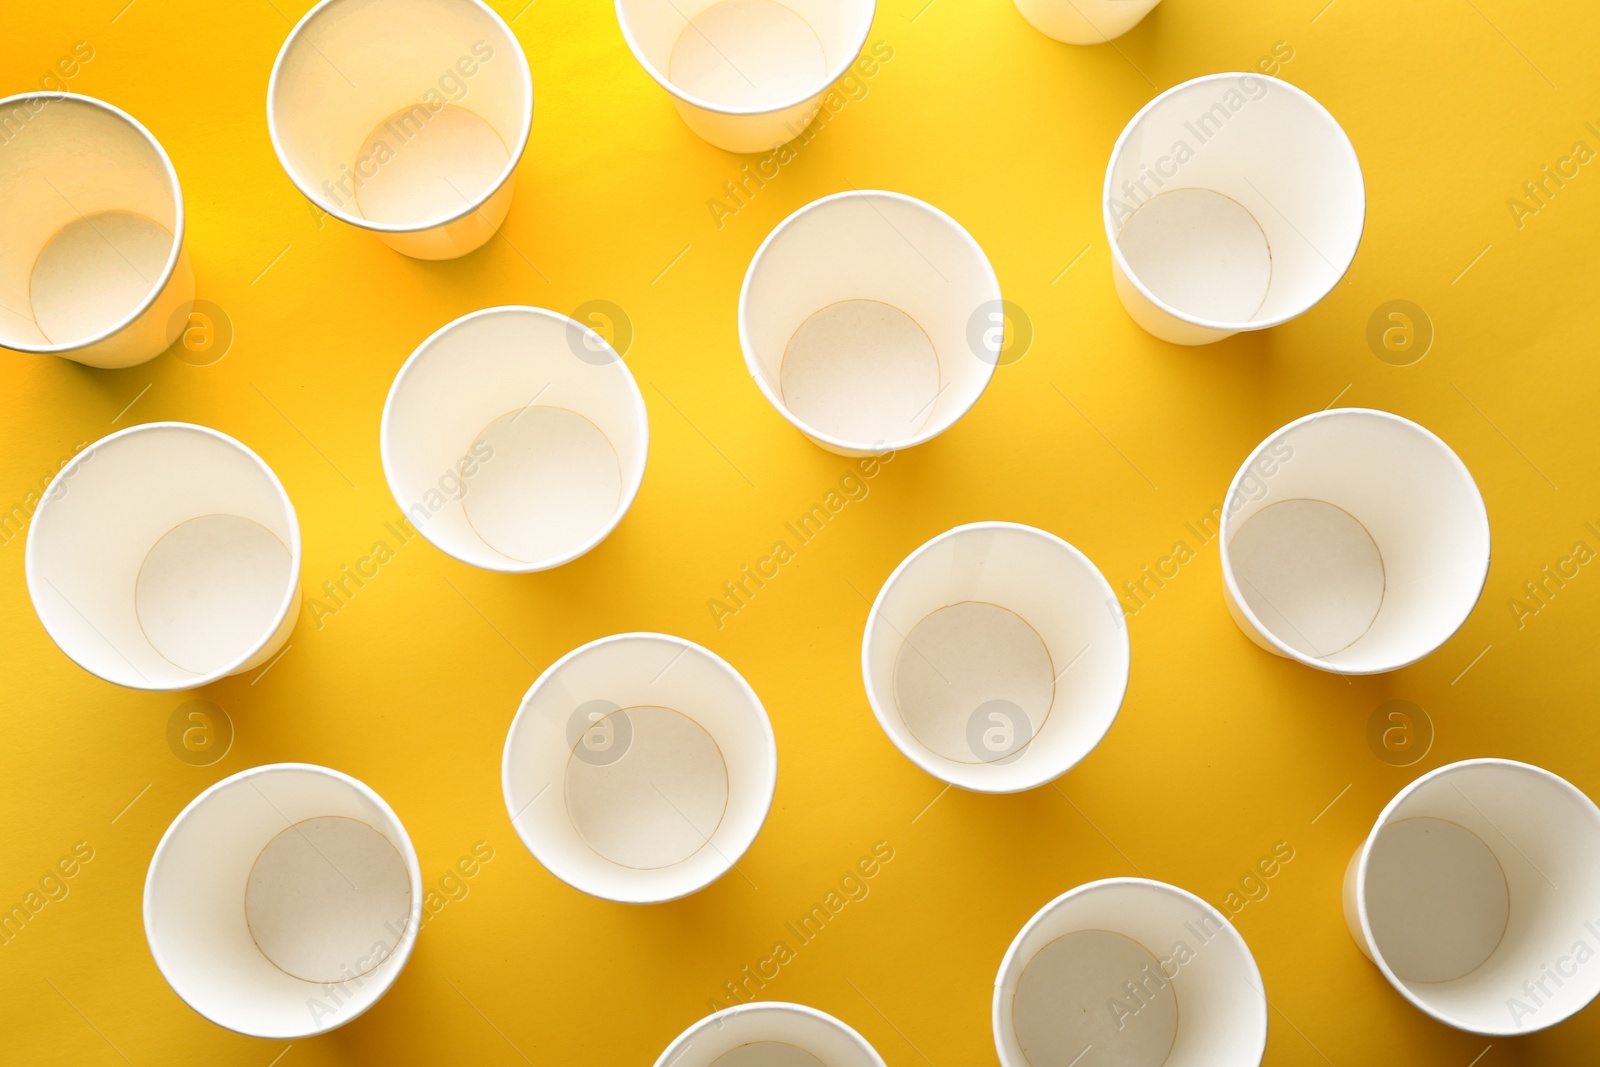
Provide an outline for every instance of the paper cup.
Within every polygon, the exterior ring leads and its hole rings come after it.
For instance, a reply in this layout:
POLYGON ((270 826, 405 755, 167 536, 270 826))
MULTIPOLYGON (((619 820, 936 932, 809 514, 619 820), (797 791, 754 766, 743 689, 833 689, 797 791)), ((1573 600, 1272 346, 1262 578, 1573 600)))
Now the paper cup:
POLYGON ((1015 523, 986 522, 956 527, 921 546, 897 567, 879 592, 866 624, 862 649, 862 668, 868 700, 879 723, 903 755, 936 778, 969 790, 997 793, 1030 789, 1060 776, 1086 756, 1107 733, 1122 703, 1129 676, 1129 639, 1114 592, 1096 567, 1076 548, 1048 532, 1015 523))
POLYGON ((146 878, 143 907, 146 936, 157 966, 176 994, 208 1020, 245 1035, 279 1040, 304 1038, 344 1025, 371 1007, 388 989, 408 961, 420 926, 423 892, 418 860, 406 831, 390 806, 364 783, 334 770, 302 762, 255 767, 225 779, 201 793, 172 822, 156 849, 146 878))
POLYGON ((781 1002, 739 1004, 706 1017, 685 1030, 659 1057, 654 1067, 885 1067, 884 1061, 859 1033, 833 1016, 803 1005, 781 1002))
POLYGON ((1357 946, 1411 1004, 1449 1026, 1483 1035, 1504 1036, 1541 1030, 1571 1017, 1600 994, 1600 808, 1572 784, 1541 768, 1504 759, 1474 759, 1443 766, 1410 783, 1386 807, 1347 867, 1343 897, 1345 919, 1357 946))
POLYGON ((103 101, 75 94, 39 91, 0 99, 0 272, 0 345, 21 352, 56 355, 95 367, 125 367, 148 361, 168 348, 186 326, 195 291, 193 273, 184 246, 184 202, 178 178, 167 153, 146 128, 128 114, 103 101))
POLYGON ((621 32, 632 53, 651 78, 670 94, 681 116, 693 132, 716 147, 739 153, 766 152, 798 136, 816 113, 827 90, 847 72, 864 45, 876 10, 873 0, 659 0, 615 0, 621 32))
POLYGON ((460 561, 490 570, 524 573, 552 568, 583 555, 606 537, 627 512, 641 484, 648 448, 648 420, 639 387, 621 359, 597 333, 562 315, 534 307, 507 306, 475 312, 446 325, 420 345, 399 372, 391 388, 381 422, 381 455, 388 486, 408 519, 434 545, 460 561))
POLYGON ((996 979, 992 1013, 995 1042, 1002 1067, 1056 1067, 1074 1062, 1091 1045, 1095 1051, 1082 1062, 1135 1067, 1254 1067, 1263 1060, 1267 1033, 1267 1003, 1260 973, 1244 940, 1222 914, 1191 893, 1169 884, 1140 878, 1113 878, 1081 885, 1050 902, 1024 926, 1005 955, 996 979))
POLYGON ((1116 290, 1126 310, 1142 328, 1165 340, 1184 345, 1209 344, 1241 331, 1264 329, 1293 319, 1320 301, 1343 277, 1355 254, 1364 226, 1365 190, 1359 162, 1347 135, 1322 105, 1292 84, 1257 74, 1227 72, 1182 83, 1156 97, 1135 115, 1116 142, 1107 168, 1103 206, 1116 290))
POLYGON ((747 367, 764 395, 783 417, 822 447, 842 455, 865 456, 915 446, 948 429, 978 401, 999 362, 1001 337, 991 326, 1002 305, 998 280, 982 249, 957 222, 934 206, 898 193, 854 191, 822 197, 789 216, 762 242, 747 271, 739 297, 739 336, 747 367))
POLYGON ((1038 31, 1058 41, 1078 45, 1090 45, 1104 43, 1127 32, 1140 22, 1160 0, 1014 0, 1019 13, 1038 31))
POLYGON ((1465 465, 1443 441, 1421 426, 1388 412, 1352 408, 1331 410, 1297 419, 1267 438, 1246 461, 1231 483, 1219 525, 1225 602, 1235 622, 1260 647, 1319 669, 1340 674, 1376 674, 1408 666, 1437 649, 1463 624, 1481 595, 1489 567, 1490 533, 1483 499, 1465 465))
POLYGON ((527 144, 533 108, 532 74, 518 41, 501 17, 479 0, 321 0, 291 31, 274 64, 266 99, 269 133, 280 162, 298 189, 320 209, 345 222, 370 231, 400 253, 419 259, 450 259, 469 253, 488 241, 506 218, 513 191, 512 175, 527 144))
POLYGON ((53 479, 33 516, 26 543, 25 572, 31 601, 47 633, 68 657, 96 676, 128 688, 169 691, 193 688, 261 666, 282 648, 297 618, 300 601, 301 538, 294 508, 277 477, 251 449, 221 432, 187 423, 159 422, 131 427, 107 436, 76 455, 53 479))
POLYGON ((756 694, 731 666, 701 645, 663 634, 631 633, 602 638, 568 653, 544 672, 527 693, 508 733, 501 774, 507 811, 522 842, 551 873, 583 893, 623 903, 651 903, 676 899, 706 887, 733 867, 753 841, 768 812, 776 785, 776 745, 770 722, 756 694))

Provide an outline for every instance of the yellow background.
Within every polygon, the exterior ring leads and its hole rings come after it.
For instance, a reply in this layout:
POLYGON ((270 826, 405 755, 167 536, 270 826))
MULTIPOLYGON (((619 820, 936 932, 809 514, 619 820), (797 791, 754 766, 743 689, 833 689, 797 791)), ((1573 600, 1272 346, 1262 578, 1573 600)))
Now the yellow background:
POLYGON ((237 333, 226 359, 198 368, 169 355, 121 372, 7 353, 0 388, 0 511, 20 502, 80 442, 144 420, 195 420, 239 437, 276 469, 300 511, 307 594, 369 552, 397 511, 380 471, 377 423, 394 371, 429 332, 474 308, 522 302, 566 312, 593 298, 620 304, 637 332, 627 357, 650 409, 652 453, 638 502, 597 551, 549 574, 479 573, 416 539, 320 629, 307 612, 272 670, 207 687, 237 729, 227 757, 198 769, 169 751, 165 725, 185 696, 126 692, 81 672, 46 639, 25 595, 21 538, 0 547, 4 736, 0 746, 0 905, 16 903, 79 840, 96 856, 0 955, 0 1060, 31 1064, 647 1064, 880 840, 896 858, 762 993, 823 1008, 859 1028, 892 1065, 993 1063, 989 994, 1002 953, 1026 918, 1061 891, 1097 877, 1142 874, 1183 885, 1216 905, 1281 840, 1297 855, 1234 920, 1258 959, 1272 1006, 1267 1064, 1468 1065, 1591 1063, 1600 1009, 1536 1037, 1492 1041, 1447 1030, 1405 1004, 1349 941, 1338 907, 1343 866, 1386 799, 1420 772, 1456 758, 1498 754, 1544 765, 1600 796, 1595 705, 1600 568, 1592 563, 1521 627, 1507 601, 1600 525, 1594 363, 1600 168, 1592 164, 1519 227, 1506 201, 1581 140, 1600 150, 1599 10, 1582 3, 1170 0, 1115 45, 1074 49, 1038 35, 1006 0, 882 0, 871 36, 895 50, 868 87, 719 231, 706 204, 744 161, 695 139, 625 48, 608 2, 495 0, 523 43, 536 79, 533 131, 503 235, 459 262, 417 263, 309 208, 278 166, 267 138, 263 99, 273 57, 307 0, 76 0, 8 5, 0 38, 0 92, 25 92, 81 39, 95 51, 68 86, 125 107, 161 139, 182 177, 200 296, 225 309, 237 333), (902 190, 947 210, 979 240, 1037 337, 953 431, 896 459, 750 605, 717 629, 706 601, 837 483, 850 462, 812 446, 766 405, 742 365, 734 322, 738 286, 755 247, 780 219, 816 197, 850 187, 902 190), (385 1000, 347 1028, 290 1046, 232 1035, 194 1014, 165 986, 147 951, 139 908, 147 862, 168 821, 202 788, 239 769, 283 759, 327 763, 373 785, 406 821, 431 886, 482 839, 496 855, 423 930, 413 959, 385 1000), (1200 552, 1131 623, 1133 678, 1121 716, 1099 749, 1056 784, 1012 797, 947 792, 894 751, 867 709, 858 667, 866 600, 914 547, 952 525, 987 518, 1034 523, 1073 541, 1119 586, 1186 540, 1200 552), (1456 448, 1483 488, 1495 551, 1484 598, 1459 634, 1421 664, 1385 677, 1343 679, 1270 656, 1245 640, 1224 612, 1215 542, 1201 549, 1183 527, 1217 505, 1243 456, 1269 431, 1336 400, 1416 418, 1456 448), (770 818, 736 874, 679 903, 637 909, 589 899, 546 873, 516 840, 500 797, 499 763, 506 726, 537 673, 580 642, 641 628, 704 642, 740 669, 764 700, 778 737, 781 773, 770 818), (1170 346, 1139 331, 1115 300, 1098 202, 1111 142, 1156 90, 1211 71, 1252 69, 1281 41, 1294 52, 1280 75, 1322 100, 1349 132, 1365 171, 1369 201, 1365 239, 1345 282, 1291 325, 1196 350, 1170 346), (1421 304, 1437 329, 1431 352, 1412 367, 1380 362, 1364 339, 1372 311, 1397 297, 1421 304), (1368 716, 1391 698, 1420 704, 1438 730, 1426 759, 1399 770, 1368 749, 1368 716))

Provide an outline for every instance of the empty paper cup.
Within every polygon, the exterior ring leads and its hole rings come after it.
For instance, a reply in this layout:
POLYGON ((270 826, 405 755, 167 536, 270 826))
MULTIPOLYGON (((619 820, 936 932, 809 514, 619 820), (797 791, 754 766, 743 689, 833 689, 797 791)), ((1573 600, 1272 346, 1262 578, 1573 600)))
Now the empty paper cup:
POLYGON ((1267 1032, 1267 1003, 1259 971, 1243 938, 1220 912, 1189 892, 1165 883, 1139 878, 1111 878, 1082 885, 1048 903, 1023 927, 1004 957, 995 984, 991 1022, 1001 1067, 1062 1067, 1069 1064, 1114 1064, 1118 1067, 1257 1067, 1264 1056, 1267 1032))
POLYGON ((533 109, 532 75, 518 41, 500 16, 479 0, 321 0, 291 31, 274 64, 267 95, 268 131, 281 164, 300 191, 327 214, 373 233, 402 254, 421 259, 449 259, 471 252, 489 240, 507 216, 513 191, 512 174, 526 147, 533 109))
POLYGON ((859 1033, 833 1016, 803 1005, 781 1002, 739 1004, 707 1016, 683 1032, 659 1057, 654 1067, 885 1067, 883 1060, 859 1033))
POLYGON ((178 177, 166 152, 146 128, 125 112, 102 101, 72 93, 23 93, 0 101, 0 345, 21 352, 57 355, 95 367, 125 367, 147 361, 169 348, 186 325, 196 287, 184 244, 184 204, 178 177))
POLYGON ((817 111, 828 88, 846 73, 864 46, 874 15, 876 0, 649 0, 616 0, 617 17, 627 46, 650 77, 669 93, 690 130, 719 148, 742 153, 765 152, 798 136, 817 111))
POLYGON ((1156 97, 1134 116, 1115 144, 1106 172, 1103 209, 1116 290, 1126 310, 1142 328, 1167 341, 1189 345, 1212 343, 1242 331, 1263 329, 1291 320, 1315 305, 1340 281, 1353 259, 1364 226, 1365 192, 1360 165, 1348 137, 1327 110, 1295 85, 1257 74, 1215 74, 1182 83, 1156 97))
POLYGON ((648 447, 648 422, 640 389, 621 358, 595 332, 564 316, 538 308, 509 306, 475 312, 446 325, 423 342, 403 366, 391 387, 381 422, 381 456, 389 488, 408 519, 432 543, 461 562, 497 571, 532 572, 557 566, 585 554, 607 536, 628 510, 641 484, 648 447))
POLYGON ((824 448, 845 455, 866 456, 926 442, 951 426, 980 398, 999 361, 1001 337, 989 326, 1002 304, 998 280, 983 250, 955 220, 931 205, 896 192, 860 191, 830 195, 801 208, 776 227, 756 252, 741 287, 738 316, 740 341, 747 366, 761 391, 783 417, 824 448))
POLYGON ((1346 922, 1359 948, 1409 1002, 1446 1025, 1485 1035, 1513 1035, 1547 1028, 1579 1012, 1600 990, 1600 809, 1573 785, 1543 769, 1503 759, 1474 759, 1444 766, 1412 782, 1388 804, 1347 868, 1343 897, 1346 922))
POLYGON ((526 846, 550 872, 582 892, 622 903, 649 903, 676 899, 705 887, 731 869, 753 841, 768 812, 776 784, 776 745, 770 722, 756 694, 730 665, 700 645, 663 634, 631 633, 602 638, 568 653, 544 672, 527 693, 506 737, 502 774, 504 798, 515 829, 526 846))
POLYGON ((420 924, 423 895, 418 859, 404 827, 388 804, 364 783, 334 770, 301 762, 254 767, 225 779, 201 793, 176 817, 156 848, 145 883, 143 910, 146 937, 158 968, 177 995, 208 1020, 239 1033, 278 1040, 303 1038, 342 1026, 370 1008, 395 981, 411 953, 420 924))
POLYGON ((279 651, 294 626, 300 603, 301 539, 295 511, 278 478, 254 452, 226 434, 188 423, 164 422, 136 426, 109 435, 77 454, 53 479, 34 515, 26 540, 25 571, 30 598, 45 630, 68 657, 95 675, 121 686, 154 691, 194 688, 260 666, 279 651))
POLYGON ((1219 526, 1225 601, 1232 617, 1248 637, 1267 650, 1328 672, 1373 675, 1410 665, 1438 648, 1463 624, 1481 594, 1489 568, 1490 530, 1483 499, 1465 465, 1443 441, 1421 426, 1388 412, 1366 409, 1335 409, 1301 418, 1280 429, 1255 449, 1231 483, 1219 526))
POLYGON ((868 700, 878 721, 896 747, 917 766, 946 782, 977 792, 1013 792, 1036 787, 1066 772, 1094 748, 1109 729, 1122 703, 1129 677, 1129 639, 1115 595, 1095 565, 1069 543, 1040 529, 1012 523, 988 522, 956 527, 921 546, 896 568, 879 592, 865 627, 862 666, 868 700))
POLYGON ((1074 45, 1091 45, 1106 42, 1125 33, 1137 25, 1160 0, 1014 0, 1019 11, 1034 28, 1053 39, 1074 45))

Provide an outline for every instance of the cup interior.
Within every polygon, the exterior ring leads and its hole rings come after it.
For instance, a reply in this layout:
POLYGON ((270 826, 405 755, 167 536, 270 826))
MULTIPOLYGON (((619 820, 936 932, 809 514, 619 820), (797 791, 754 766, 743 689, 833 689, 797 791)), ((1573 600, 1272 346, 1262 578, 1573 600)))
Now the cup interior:
POLYGON ((508 733, 503 764, 504 799, 520 838, 548 870, 577 889, 606 899, 635 903, 671 900, 704 887, 728 871, 752 843, 769 810, 776 779, 776 747, 770 723, 755 693, 727 663, 699 645, 659 634, 629 634, 602 639, 574 650, 544 673, 527 693, 508 733))
POLYGON ((1291 423, 1260 444, 1235 477, 1222 518, 1224 576, 1237 605, 1288 654, 1314 666, 1343 673, 1371 673, 1403 667, 1436 649, 1456 631, 1476 604, 1486 578, 1489 561, 1489 526, 1483 500, 1469 472, 1450 448, 1426 429, 1390 413, 1363 409, 1335 409, 1291 423))
POLYGON ((28 351, 60 351, 79 347, 126 325, 156 298, 177 261, 182 227, 181 191, 167 155, 145 129, 117 109, 85 97, 37 92, 0 101, 0 231, 8 236, 0 250, 0 345, 28 351))
POLYGON ((641 393, 622 359, 596 334, 564 316, 532 307, 505 307, 476 313, 450 323, 422 344, 403 367, 390 390, 382 425, 382 463, 392 492, 410 522, 441 550, 471 565, 502 571, 535 571, 565 563, 597 545, 621 520, 641 485, 648 447, 648 425, 641 393))
POLYGON ((1110 728, 1125 694, 1129 668, 1129 641, 1111 589, 1095 566, 1071 545, 1042 530, 1010 523, 985 523, 955 528, 925 544, 902 563, 879 593, 863 638, 863 667, 868 696, 878 720, 898 748, 927 772, 966 789, 1000 792, 1031 788, 1060 775, 1088 754, 1110 728))
POLYGON ((884 1061, 854 1029, 829 1015, 805 1006, 775 1002, 742 1005, 720 1011, 697 1022, 677 1038, 658 1059, 655 1067, 883 1067, 884 1061))

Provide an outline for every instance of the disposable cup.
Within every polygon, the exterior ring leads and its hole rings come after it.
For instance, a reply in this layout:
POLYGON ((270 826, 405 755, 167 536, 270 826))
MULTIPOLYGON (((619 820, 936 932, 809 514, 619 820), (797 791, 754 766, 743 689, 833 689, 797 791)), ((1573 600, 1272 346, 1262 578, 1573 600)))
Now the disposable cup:
POLYGON ((1568 1019, 1600 994, 1600 809, 1572 784, 1542 768, 1503 759, 1473 759, 1443 766, 1411 782, 1386 806, 1347 867, 1343 892, 1344 918, 1357 945, 1408 1002, 1446 1025, 1479 1034, 1501 1036, 1537 1031, 1568 1019))
POLYGON ((776 746, 771 724, 756 694, 733 668, 709 650, 680 638, 655 633, 630 633, 601 638, 567 654, 545 671, 528 691, 510 727, 504 752, 502 777, 505 802, 518 835, 540 863, 561 880, 590 895, 624 903, 651 903, 676 899, 706 887, 731 869, 752 843, 769 810, 776 783, 776 746))
POLYGON ((0 99, 0 264, 0 345, 21 352, 56 355, 91 366, 113 368, 141 364, 168 349, 186 325, 195 293, 193 272, 183 244, 185 212, 179 180, 166 151, 142 124, 115 106, 89 97, 61 92, 35 92, 0 99))
POLYGON ((1256 1067, 1263 1060, 1267 1033, 1267 1002, 1259 971, 1245 941, 1221 913, 1191 893, 1169 884, 1140 878, 1114 878, 1084 884, 1051 901, 1024 926, 1007 951, 996 979, 991 1020, 1001 1067, 1051 1067, 1072 1062, 1092 1046, 1095 1052, 1083 1060, 1129 1067, 1256 1067))
POLYGON ((34 514, 26 542, 25 571, 31 601, 47 633, 68 657, 99 678, 130 688, 167 691, 193 688, 262 666, 284 645, 296 620, 300 603, 301 540, 295 510, 278 478, 252 450, 224 433, 189 423, 159 422, 135 426, 109 435, 78 453, 52 480, 34 514))
POLYGON ((1075 45, 1092 45, 1106 42, 1127 32, 1140 22, 1160 0, 1014 0, 1019 12, 1038 31, 1056 40, 1075 45))
POLYGON ((1418 424, 1384 411, 1348 407, 1305 416, 1276 431, 1253 451, 1231 483, 1219 525, 1225 603, 1235 622, 1258 646, 1333 674, 1376 674, 1408 666, 1437 649, 1463 624, 1481 595, 1489 567, 1490 531, 1483 499, 1465 465, 1442 440, 1418 424))
POLYGON ((1107 169, 1102 208, 1117 294, 1133 319, 1147 331, 1174 344, 1209 344, 1239 332, 1269 328, 1301 315, 1328 294, 1348 270, 1363 232, 1366 197, 1359 161, 1345 132, 1321 104, 1290 83, 1253 73, 1223 73, 1187 81, 1157 96, 1135 115, 1116 142, 1107 169))
POLYGON ((324 212, 373 233, 394 249, 413 258, 436 260, 463 256, 487 242, 505 220, 513 193, 512 175, 527 145, 533 108, 532 74, 517 39, 502 18, 480 0, 322 0, 292 29, 273 66, 267 97, 268 130, 280 163, 299 190, 324 212))
POLYGON ((507 306, 473 312, 442 327, 418 347, 399 372, 391 388, 381 421, 381 456, 389 488, 408 519, 432 544, 464 563, 501 572, 531 572, 552 568, 583 555, 606 537, 627 512, 641 485, 648 448, 648 419, 640 390, 622 359, 597 333, 566 317, 537 307, 507 306))
POLYGON ((1129 680, 1130 642, 1115 594, 1098 569, 1078 549, 1048 532, 1016 523, 986 522, 955 527, 922 545, 899 565, 881 588, 867 620, 862 645, 862 668, 868 700, 881 727, 905 757, 939 779, 972 791, 999 793, 1031 789, 1066 773, 1100 742, 1117 716, 1129 680))
POLYGON ((158 968, 177 995, 208 1020, 242 1034, 279 1040, 303 1038, 342 1026, 367 1010, 388 990, 409 958, 420 926, 423 895, 418 859, 405 829, 391 807, 367 785, 338 771, 301 762, 254 767, 222 780, 197 796, 173 821, 156 848, 145 882, 143 908, 146 937, 158 968))
POLYGON ((1002 311, 998 279, 982 249, 954 219, 931 205, 899 193, 855 190, 824 197, 791 214, 762 242, 747 271, 739 299, 739 333, 746 364, 762 393, 780 414, 815 443, 840 455, 863 456, 914 446, 943 433, 971 408, 986 388, 1000 359, 1001 335, 992 326, 1002 311))
POLYGON ((827 90, 846 73, 864 46, 875 12, 875 0, 653 0, 616 0, 616 13, 625 42, 647 74, 670 95, 684 121, 695 134, 719 148, 738 153, 766 152, 798 136, 816 113, 827 90))
POLYGON ((654 1067, 886 1067, 882 1058, 858 1032, 831 1015, 803 1005, 783 1002, 761 1002, 736 1005, 705 1017, 684 1031, 659 1057, 654 1067))

